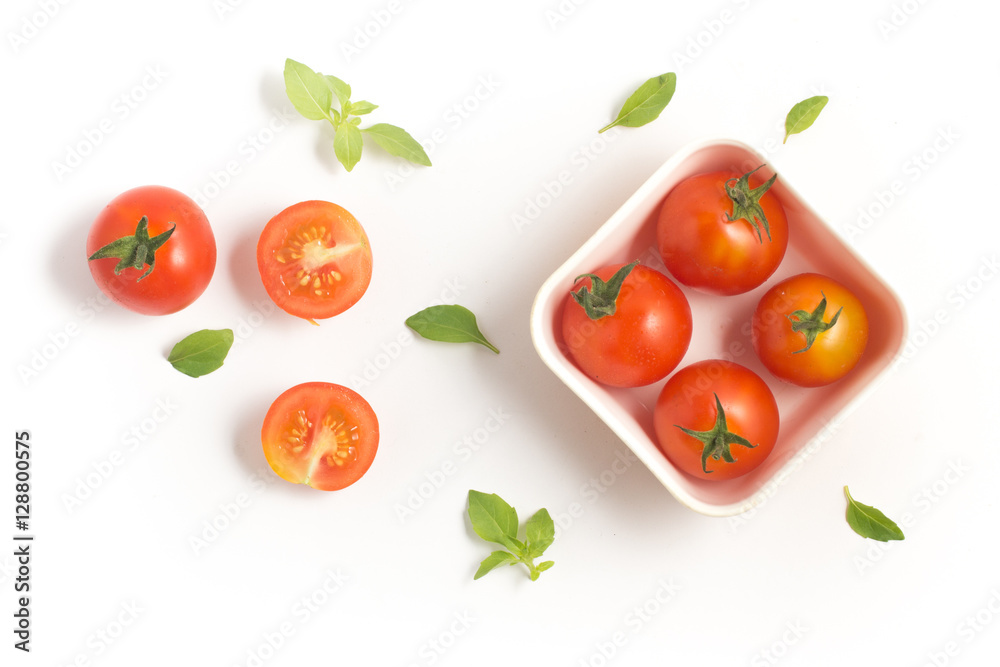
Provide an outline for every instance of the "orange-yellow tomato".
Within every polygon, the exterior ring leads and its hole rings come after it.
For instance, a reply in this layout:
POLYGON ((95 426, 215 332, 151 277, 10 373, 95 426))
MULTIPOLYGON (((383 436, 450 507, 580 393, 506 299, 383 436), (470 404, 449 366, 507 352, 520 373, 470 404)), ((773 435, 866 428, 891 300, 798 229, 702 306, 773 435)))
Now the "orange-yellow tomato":
POLYGON ((799 386, 814 387, 826 385, 841 379, 858 364, 866 348, 869 331, 868 319, 863 304, 852 291, 829 277, 812 272, 791 277, 773 286, 761 299, 754 313, 752 323, 752 339, 755 352, 765 366, 775 377, 799 386))

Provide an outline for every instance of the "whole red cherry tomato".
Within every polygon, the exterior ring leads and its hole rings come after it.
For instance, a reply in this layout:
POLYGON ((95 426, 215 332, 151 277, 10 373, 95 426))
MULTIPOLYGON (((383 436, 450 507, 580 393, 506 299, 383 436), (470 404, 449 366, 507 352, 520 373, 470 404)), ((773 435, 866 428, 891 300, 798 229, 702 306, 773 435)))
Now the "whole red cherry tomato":
POLYGON ((772 451, 777 440, 779 425, 778 407, 772 393, 765 382, 756 374, 743 366, 723 360, 705 360, 688 366, 675 373, 666 383, 659 396, 654 411, 654 424, 659 448, 677 468, 690 475, 707 480, 727 480, 746 474, 760 465, 772 451))
POLYGON ((191 304, 207 287, 213 275, 216 262, 216 244, 210 225, 204 213, 193 200, 180 192, 163 186, 143 186, 126 191, 115 198, 103 209, 92 225, 87 240, 88 264, 94 280, 102 291, 122 306, 141 314, 160 315, 176 312, 191 304))
POLYGON ((568 353, 582 371, 597 382, 618 387, 634 387, 650 384, 663 378, 676 367, 686 352, 692 336, 692 322, 690 306, 681 290, 666 275, 636 262, 626 265, 619 264, 602 267, 593 274, 586 274, 578 278, 579 289, 567 295, 562 321, 562 334, 568 353))
POLYGON ((783 206, 769 189, 777 175, 754 188, 750 187, 750 177, 757 169, 742 175, 731 171, 725 171, 696 175, 681 182, 668 193, 661 205, 657 230, 659 251, 669 272, 681 284, 709 293, 727 295, 744 293, 762 284, 776 269, 784 256, 788 241, 788 225, 783 206))

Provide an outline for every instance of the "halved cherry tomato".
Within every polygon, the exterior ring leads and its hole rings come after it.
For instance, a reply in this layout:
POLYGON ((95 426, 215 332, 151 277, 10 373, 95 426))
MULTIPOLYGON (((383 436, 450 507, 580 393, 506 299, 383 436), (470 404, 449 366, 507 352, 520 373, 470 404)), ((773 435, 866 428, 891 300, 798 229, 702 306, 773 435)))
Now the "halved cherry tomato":
POLYGON ((712 294, 733 295, 746 292, 762 284, 778 267, 786 251, 788 240, 788 226, 784 210, 776 195, 769 191, 773 178, 751 188, 749 179, 756 169, 743 175, 733 171, 724 171, 693 176, 676 185, 662 201, 657 229, 659 250, 669 272, 681 284, 712 294))
POLYGON ((373 462, 379 443, 379 424, 373 409, 365 399, 349 388, 327 382, 310 382, 295 386, 281 394, 273 403, 266 414, 261 433, 262 444, 267 461, 276 474, 289 482, 306 484, 320 490, 338 490, 353 484, 367 472, 373 462))
POLYGON ((350 308, 363 296, 371 280, 372 256, 367 235, 361 225, 348 211, 333 203, 322 201, 306 201, 291 206, 272 218, 261 233, 257 248, 257 264, 265 289, 275 304, 292 315, 311 321, 332 317, 350 308))
POLYGON ((852 291, 829 277, 812 272, 791 277, 773 286, 759 301, 752 318, 752 341, 754 349, 764 365, 775 377, 799 386, 812 387, 827 385, 843 377, 858 364, 867 346, 869 327, 866 312, 861 302, 852 291))
POLYGON ((578 279, 578 290, 567 295, 562 321, 562 334, 568 353, 584 373, 600 383, 618 387, 634 387, 647 385, 662 379, 678 365, 688 348, 692 334, 692 320, 690 306, 682 291, 666 276, 652 268, 634 262, 629 265, 619 264, 602 267, 593 274, 586 274, 578 279))
POLYGON ((161 186, 142 186, 127 191, 114 198, 101 212, 91 226, 87 241, 88 264, 93 277, 100 289, 114 301, 135 312, 150 315, 163 315, 179 311, 194 302, 206 289, 213 275, 216 262, 216 244, 212 230, 203 211, 193 200, 177 190, 161 186))
POLYGON ((684 367, 667 381, 658 398, 654 412, 654 425, 659 448, 677 468, 690 475, 707 480, 727 480, 746 474, 761 464, 773 450, 779 431, 779 414, 775 399, 767 384, 754 372, 740 365, 722 360, 706 360, 684 367))

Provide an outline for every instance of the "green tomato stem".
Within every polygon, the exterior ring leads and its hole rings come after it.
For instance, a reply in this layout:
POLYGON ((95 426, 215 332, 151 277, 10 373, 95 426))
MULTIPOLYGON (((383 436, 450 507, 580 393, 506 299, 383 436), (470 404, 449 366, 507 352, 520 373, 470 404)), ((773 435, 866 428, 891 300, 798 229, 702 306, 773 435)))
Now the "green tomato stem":
POLYGON ((731 445, 736 444, 749 448, 757 447, 742 436, 729 431, 725 414, 719 398, 714 394, 717 409, 716 422, 712 429, 707 431, 695 431, 678 425, 674 425, 686 434, 699 440, 703 445, 701 460, 703 470, 707 475, 714 471, 707 470, 707 462, 709 457, 717 461, 721 459, 726 462, 733 464, 736 460, 730 449, 731 445))
POLYGON ((827 304, 825 294, 821 291, 822 299, 811 314, 803 310, 798 310, 786 316, 790 322, 792 331, 801 333, 805 336, 806 344, 802 349, 793 352, 793 354, 801 353, 809 350, 819 334, 827 331, 836 325, 842 310, 841 306, 828 323, 824 321, 827 304))
POLYGON ((135 234, 122 237, 113 241, 102 247, 88 257, 89 261, 108 258, 114 258, 119 260, 114 269, 114 274, 118 275, 127 268, 134 268, 141 271, 147 265, 148 269, 137 279, 137 282, 148 276, 155 268, 155 251, 166 243, 176 228, 177 224, 173 223, 170 229, 151 238, 148 233, 148 220, 147 216, 142 216, 138 222, 135 234))
POLYGON ((531 581, 535 581, 539 578, 540 574, 533 561, 533 557, 527 557, 523 555, 518 555, 519 561, 528 567, 529 571, 529 576, 531 581))
POLYGON ((575 301, 582 307, 591 320, 597 320, 615 313, 619 294, 624 281, 634 268, 640 263, 636 260, 622 267, 606 282, 594 274, 583 274, 577 277, 574 283, 585 277, 591 278, 591 290, 584 286, 571 294, 575 301))
POLYGON ((760 229, 761 225, 771 242, 771 238, 768 222, 759 201, 776 180, 777 174, 775 174, 763 184, 753 189, 749 188, 749 177, 765 165, 761 165, 756 168, 744 174, 739 179, 731 179, 724 184, 726 192, 733 204, 733 211, 726 216, 730 221, 744 219, 751 225, 758 237, 759 243, 763 243, 760 229))

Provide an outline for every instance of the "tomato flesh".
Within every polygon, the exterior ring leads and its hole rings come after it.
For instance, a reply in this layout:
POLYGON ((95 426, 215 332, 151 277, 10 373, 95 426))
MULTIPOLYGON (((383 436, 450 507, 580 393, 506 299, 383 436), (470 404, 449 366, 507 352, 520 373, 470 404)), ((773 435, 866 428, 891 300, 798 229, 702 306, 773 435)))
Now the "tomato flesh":
POLYGON ((304 484, 320 490, 338 490, 353 484, 365 474, 372 464, 378 447, 379 431, 377 418, 369 403, 353 390, 332 383, 312 382, 298 385, 281 394, 272 404, 265 417, 261 435, 265 456, 273 471, 287 481, 304 484))
POLYGON ((272 218, 264 228, 257 246, 258 268, 266 290, 276 304, 290 314, 309 320, 329 318, 345 311, 359 301, 370 284, 372 269, 372 256, 367 235, 356 219, 342 207, 324 201, 308 201, 293 205, 272 218))

